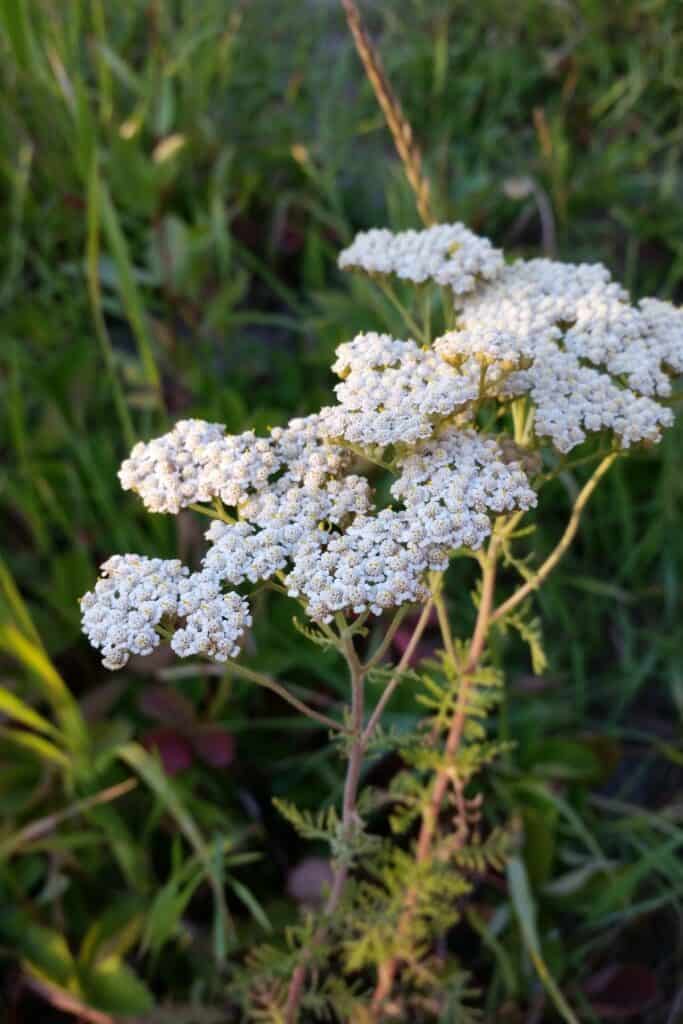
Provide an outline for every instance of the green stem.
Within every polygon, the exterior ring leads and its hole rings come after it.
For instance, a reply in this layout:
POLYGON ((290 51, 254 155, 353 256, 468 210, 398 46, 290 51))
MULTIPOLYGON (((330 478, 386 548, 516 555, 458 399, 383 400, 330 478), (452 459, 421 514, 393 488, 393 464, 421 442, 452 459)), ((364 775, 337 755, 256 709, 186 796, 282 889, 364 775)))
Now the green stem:
POLYGON ((363 747, 366 748, 387 704, 401 680, 402 674, 409 665, 415 651, 429 620, 434 604, 431 598, 424 606, 411 638, 392 678, 384 690, 380 699, 367 724, 362 737, 363 747))
POLYGON ((233 526, 236 521, 226 513, 222 505, 218 509, 215 505, 211 508, 198 504, 192 504, 188 506, 190 510, 206 516, 213 519, 217 519, 233 526))
POLYGON ((363 668, 366 673, 370 671, 380 663, 390 647, 396 633, 407 613, 410 606, 404 606, 397 611, 385 634, 383 639, 363 668))
POLYGON ((579 527, 582 513, 591 496, 601 479, 609 469, 618 456, 619 452, 612 452, 602 460, 580 492, 565 530, 559 542, 534 575, 509 598, 500 605, 491 615, 490 622, 494 623, 518 606, 530 593, 538 589, 560 561, 573 541, 579 527))
POLYGON ((297 698, 277 681, 266 675, 235 662, 231 662, 225 670, 254 683, 277 694, 295 708, 308 717, 319 722, 335 732, 345 732, 346 728, 342 724, 315 710, 297 698))
MULTIPOLYGON (((352 699, 351 708, 351 741, 344 790, 342 812, 342 840, 347 843, 351 841, 358 826, 358 817, 356 805, 364 752, 363 733, 364 707, 364 671, 354 647, 352 634, 342 616, 338 615, 337 620, 343 652, 349 666, 352 699)), ((295 1024, 312 951, 323 942, 327 931, 326 919, 330 918, 337 909, 341 900, 351 864, 349 857, 344 856, 336 863, 329 895, 324 908, 324 918, 290 979, 284 1017, 286 1024, 295 1024)))
POLYGON ((449 619, 443 595, 443 575, 439 573, 439 580, 433 594, 433 600, 437 615, 441 635, 445 650, 451 661, 455 664, 456 660, 456 654, 454 641, 449 619))
POLYGON ((453 295, 450 289, 445 286, 441 286, 440 291, 445 331, 453 330, 455 326, 455 321, 453 295))
POLYGON ((426 344, 431 345, 432 338, 431 323, 431 303, 432 295, 429 287, 428 286, 424 288, 423 303, 423 337, 425 340, 426 344))
POLYGON ((419 338, 424 342, 424 335, 422 330, 408 310, 399 299, 383 277, 379 277, 375 279, 383 293, 402 317, 406 325, 414 335, 416 339, 419 338))

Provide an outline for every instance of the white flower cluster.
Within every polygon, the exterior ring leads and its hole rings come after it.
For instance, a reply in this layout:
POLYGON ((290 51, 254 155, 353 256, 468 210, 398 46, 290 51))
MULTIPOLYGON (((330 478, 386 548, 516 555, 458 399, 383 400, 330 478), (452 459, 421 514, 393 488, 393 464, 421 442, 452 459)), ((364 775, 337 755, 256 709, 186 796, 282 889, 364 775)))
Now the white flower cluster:
POLYGON ((188 576, 188 570, 177 560, 171 561, 128 554, 113 556, 101 566, 102 577, 93 590, 81 598, 82 626, 92 645, 103 652, 103 664, 112 670, 125 666, 131 654, 148 655, 160 643, 156 628, 164 616, 173 615, 177 610, 179 586, 188 576))
POLYGON ((566 453, 585 440, 587 433, 611 429, 624 448, 643 441, 654 443, 661 441, 661 430, 673 423, 673 412, 650 398, 638 395, 628 388, 621 387, 607 374, 581 364, 575 355, 550 347, 542 357, 535 360, 532 368, 510 376, 505 386, 509 394, 530 394, 535 406, 535 430, 539 436, 549 438, 559 451, 566 453))
POLYGON ((358 234, 351 245, 340 254, 339 265, 342 269, 359 269, 371 274, 389 275, 394 274, 400 278, 420 284, 430 280, 451 288, 455 295, 459 296, 472 290, 478 281, 494 279, 503 267, 503 254, 493 247, 488 239, 476 235, 460 223, 437 225, 420 231, 412 230, 394 233, 386 229, 374 229, 358 234))
POLYGON ((354 340, 339 347, 334 368, 345 378, 334 388, 340 405, 323 408, 320 415, 321 429, 324 436, 363 446, 385 446, 398 443, 409 444, 430 436, 439 422, 472 402, 479 395, 479 372, 470 366, 454 369, 433 351, 420 349, 413 341, 398 341, 389 335, 359 334, 354 340))
POLYGON ((170 643, 176 654, 182 657, 203 655, 217 661, 223 662, 238 655, 240 650, 237 642, 252 622, 247 600, 234 592, 222 593, 220 581, 211 572, 205 571, 188 577, 181 588, 178 605, 178 614, 185 617, 185 626, 175 631, 170 643))
POLYGON ((286 427, 276 427, 271 432, 271 437, 281 465, 285 466, 290 479, 307 487, 319 487, 328 480, 342 473, 351 464, 351 457, 348 452, 341 448, 327 444, 320 432, 320 414, 313 414, 303 418, 295 418, 289 421, 286 427))
POLYGON ((123 487, 136 491, 150 510, 174 513, 197 502, 223 501, 235 519, 215 518, 205 536, 209 545, 199 571, 191 574, 179 562, 117 555, 102 566, 103 577, 82 600, 83 628, 110 668, 122 667, 132 653, 148 654, 159 644, 159 625, 175 628, 170 644, 180 656, 201 655, 221 661, 234 657, 251 619, 247 600, 229 588, 277 578, 290 595, 301 600, 312 618, 327 623, 337 614, 378 613, 426 597, 426 573, 444 569, 454 548, 478 549, 491 533, 493 517, 534 507, 537 499, 514 444, 476 432, 476 411, 484 397, 506 402, 527 394, 533 403, 535 432, 565 453, 594 431, 612 430, 622 445, 658 440, 673 413, 655 399, 670 394, 670 376, 683 371, 683 312, 660 300, 645 299, 635 308, 602 265, 567 265, 545 260, 519 261, 504 268, 501 254, 459 225, 442 225, 423 232, 370 232, 360 235, 340 259, 340 265, 450 286, 457 296, 458 326, 428 348, 379 333, 365 333, 338 347, 334 367, 338 404, 257 437, 253 431, 230 437, 221 425, 185 419, 162 437, 136 446, 119 471, 123 487), (397 471, 389 492, 394 506, 376 508, 369 480, 353 471, 358 452, 378 459, 377 448, 397 471))
POLYGON ((433 544, 427 543, 418 523, 406 513, 385 509, 373 516, 359 515, 345 532, 330 535, 324 548, 314 537, 299 549, 293 568, 286 579, 290 596, 305 598, 308 613, 313 619, 329 622, 337 611, 359 613, 369 610, 376 614, 407 602, 422 601, 426 595, 424 572, 433 565, 443 567, 443 551, 439 549, 439 558, 433 544))
POLYGON ((178 421, 172 431, 147 443, 138 442, 120 468, 119 477, 123 488, 138 493, 149 511, 177 513, 182 508, 219 497, 229 506, 235 506, 279 468, 280 463, 269 439, 257 438, 252 430, 237 436, 226 436, 224 426, 197 420, 178 421))
POLYGON ((286 567, 289 549, 282 530, 275 527, 268 527, 259 531, 252 525, 245 521, 229 524, 219 520, 214 520, 204 536, 211 544, 202 562, 204 569, 216 579, 238 585, 248 580, 252 583, 269 579, 286 567))
POLYGON ((420 522, 434 542, 451 549, 462 547, 479 548, 491 532, 490 513, 500 514, 535 507, 537 498, 519 461, 506 459, 498 443, 471 430, 462 430, 451 427, 435 437, 420 444, 398 462, 402 471, 391 488, 392 496, 401 500, 412 517, 420 522))
POLYGON ((293 482, 286 473, 269 489, 260 492, 244 504, 241 511, 245 518, 264 528, 273 527, 281 531, 281 542, 288 551, 292 550, 302 537, 322 524, 340 524, 350 516, 368 510, 372 505, 370 485, 364 477, 349 475, 339 479, 333 479, 318 487, 310 487, 303 483, 293 482))
POLYGON ((618 286, 609 284, 609 273, 602 265, 573 265, 554 262, 546 259, 519 260, 504 269, 495 282, 478 290, 464 300, 459 315, 458 330, 450 332, 435 342, 435 349, 446 359, 456 363, 469 356, 490 365, 503 364, 506 370, 523 365, 550 344, 562 339, 562 325, 575 322, 577 304, 596 293, 619 299, 623 294, 618 286))
POLYGON ((679 309, 668 302, 652 298, 640 300, 639 307, 646 324, 646 329, 649 334, 656 338, 662 363, 673 374, 683 374, 683 309, 679 309))
POLYGON ((225 660, 239 653, 237 641, 251 623, 247 601, 235 593, 222 594, 219 578, 208 570, 192 574, 177 560, 165 560, 128 554, 113 556, 101 566, 101 577, 92 591, 81 598, 82 628, 94 647, 102 650, 104 667, 114 670, 122 668, 133 654, 148 655, 161 643, 158 627, 165 617, 170 625, 178 616, 185 617, 185 627, 176 630, 170 643, 177 654, 184 657, 195 654, 204 654, 217 660, 225 660))
POLYGON ((625 292, 601 265, 571 265, 542 259, 517 262, 506 268, 495 282, 463 300, 459 328, 438 339, 434 347, 445 360, 456 366, 474 359, 487 368, 487 389, 499 384, 502 397, 529 393, 535 405, 535 426, 538 434, 547 437, 564 453, 584 440, 588 431, 612 430, 624 447, 640 441, 658 442, 663 428, 672 424, 672 412, 655 401, 653 396, 670 394, 669 372, 680 372, 683 355, 683 316, 673 307, 657 300, 644 300, 639 308, 630 306, 625 292))
POLYGON ((530 508, 536 505, 536 497, 519 462, 504 462, 502 450, 495 440, 483 438, 473 432, 450 428, 438 437, 421 443, 399 463, 403 471, 391 488, 392 495, 404 503, 404 510, 385 509, 374 515, 359 515, 343 533, 313 539, 295 552, 293 568, 286 578, 290 595, 306 599, 310 617, 329 622, 336 612, 374 613, 426 598, 425 572, 446 569, 451 549, 465 546, 478 549, 491 532, 490 514, 530 508))

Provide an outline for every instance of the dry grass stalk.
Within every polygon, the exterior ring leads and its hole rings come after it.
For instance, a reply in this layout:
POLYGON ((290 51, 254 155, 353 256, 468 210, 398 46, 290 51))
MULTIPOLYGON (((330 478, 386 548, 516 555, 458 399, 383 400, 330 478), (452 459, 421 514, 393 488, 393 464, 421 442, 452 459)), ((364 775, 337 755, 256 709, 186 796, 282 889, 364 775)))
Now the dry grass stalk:
POLYGON ((83 1003, 77 998, 66 991, 31 976, 24 979, 27 986, 57 1010, 67 1015, 73 1016, 85 1024, 116 1024, 115 1018, 83 1003))
POLYGON ((411 126, 404 113, 398 99, 391 88, 383 67, 380 55, 364 27, 360 12, 354 0, 341 0, 357 50, 393 138, 397 152, 402 162, 407 179, 415 195, 418 212, 426 227, 436 222, 430 206, 430 184, 423 172, 421 152, 411 126))

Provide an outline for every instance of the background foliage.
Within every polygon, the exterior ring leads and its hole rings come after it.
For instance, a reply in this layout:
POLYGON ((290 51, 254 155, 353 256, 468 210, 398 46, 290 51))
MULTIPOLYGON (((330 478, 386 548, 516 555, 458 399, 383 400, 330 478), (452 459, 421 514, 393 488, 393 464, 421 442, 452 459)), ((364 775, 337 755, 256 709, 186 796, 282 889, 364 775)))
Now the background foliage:
MULTIPOLYGON (((0 937, 5 1011, 12 1022, 86 1005, 102 1013, 146 1015, 164 1003, 163 1021, 224 1020, 230 971, 250 947, 298 916, 291 871, 310 850, 272 809, 273 796, 316 808, 339 794, 341 763, 322 732, 270 696, 224 674, 170 679, 165 657, 109 677, 80 636, 77 602, 109 550, 198 557, 202 542, 185 520, 146 515, 119 487, 115 472, 132 439, 162 432, 175 417, 194 415, 227 423, 230 430, 269 426, 316 407, 332 385, 327 368, 334 346, 361 328, 393 328, 393 315, 362 282, 339 277, 335 254, 359 227, 416 225, 413 201, 336 6, 329 3, 106 0, 0 0, 0 173, 3 185, 0 350, 0 514, 2 518, 0 748, 0 937)), ((524 827, 523 859, 544 959, 583 1020, 628 1018, 672 1024, 683 1017, 681 990, 683 632, 681 628, 681 424, 658 449, 618 466, 596 498, 577 545, 540 597, 550 665, 534 675, 521 643, 497 652, 511 670, 496 728, 516 745, 489 780, 495 817, 515 817, 524 827)), ((412 2, 376 5, 366 13, 388 71, 422 143, 441 218, 462 220, 513 252, 602 261, 635 292, 683 300, 683 11, 675 0, 412 2)), ((519 908, 502 876, 483 877, 465 921, 451 938, 453 955, 474 966, 489 1020, 552 1020, 519 930, 519 908)), ((309 699, 331 707, 346 692, 339 666, 293 631, 287 606, 271 602, 246 652, 255 666, 292 680, 309 699)), ((543 508, 535 542, 541 554, 558 534, 576 482, 566 477, 543 508)), ((407 693, 393 702, 389 723, 408 728, 420 710, 407 693)), ((449 594, 455 623, 462 621, 468 570, 456 569, 449 594)), ((373 771, 385 782, 393 767, 380 761, 373 771)))

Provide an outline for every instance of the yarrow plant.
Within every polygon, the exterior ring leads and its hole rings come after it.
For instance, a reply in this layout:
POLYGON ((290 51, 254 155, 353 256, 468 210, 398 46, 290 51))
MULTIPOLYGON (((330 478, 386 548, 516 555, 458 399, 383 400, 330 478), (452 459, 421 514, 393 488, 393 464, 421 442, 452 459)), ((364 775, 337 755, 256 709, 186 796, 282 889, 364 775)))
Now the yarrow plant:
POLYGON ((304 1008, 312 1019, 330 1009, 342 1020, 430 1019, 464 987, 461 972, 447 974, 433 952, 435 940, 451 926, 479 871, 500 868, 517 837, 511 827, 485 829, 472 781, 502 750, 487 734, 486 717, 498 700, 502 678, 486 651, 494 631, 516 629, 530 645, 536 668, 542 659, 539 628, 526 600, 543 582, 570 544, 591 494, 612 463, 636 445, 655 445, 672 422, 672 379, 683 371, 683 312, 655 298, 635 304, 602 266, 533 259, 506 263, 501 252, 460 224, 443 224, 420 231, 361 233, 339 258, 340 267, 368 275, 404 316, 406 338, 367 332, 339 345, 332 369, 339 378, 335 403, 259 438, 252 430, 232 437, 218 424, 185 419, 162 437, 136 445, 120 469, 121 486, 138 494, 149 512, 175 514, 187 507, 209 517, 206 552, 199 568, 131 554, 113 556, 102 567, 102 578, 82 600, 83 629, 111 670, 167 641, 178 656, 229 661, 228 670, 269 688, 327 728, 347 760, 342 809, 312 815, 282 802, 279 808, 303 836, 329 842, 334 871, 323 910, 291 933, 287 947, 257 949, 234 985, 253 1019, 294 1022, 304 1008), (349 665, 349 703, 342 718, 331 718, 303 704, 284 684, 260 674, 237 660, 252 619, 248 595, 264 585, 287 595, 310 623, 298 625, 311 642, 336 649, 349 665), (536 507, 543 485, 575 464, 596 464, 578 496, 560 543, 536 569, 514 553, 529 532, 522 519, 536 507), (482 576, 473 597, 477 620, 470 640, 453 636, 444 595, 443 579, 451 561, 465 556, 478 562, 482 576), (381 717, 398 685, 415 687, 427 715, 414 734, 395 735, 382 729, 381 717), (359 792, 367 760, 389 749, 398 750, 403 765, 385 793, 359 792), (439 622, 443 649, 422 671, 412 668, 420 640, 432 616, 439 622), (518 588, 497 604, 497 574, 500 563, 522 575, 518 588), (397 629, 410 620, 410 640, 398 665, 387 663, 397 629), (369 822, 390 808, 391 839, 371 832, 369 822), (368 679, 383 687, 371 710, 365 705, 368 679), (381 624, 381 640, 368 650, 368 624, 381 624))

